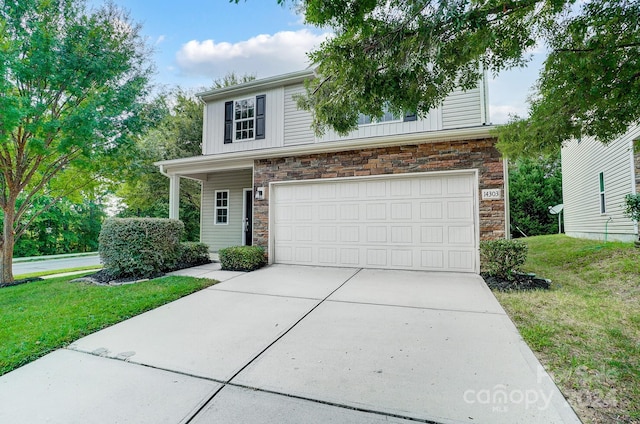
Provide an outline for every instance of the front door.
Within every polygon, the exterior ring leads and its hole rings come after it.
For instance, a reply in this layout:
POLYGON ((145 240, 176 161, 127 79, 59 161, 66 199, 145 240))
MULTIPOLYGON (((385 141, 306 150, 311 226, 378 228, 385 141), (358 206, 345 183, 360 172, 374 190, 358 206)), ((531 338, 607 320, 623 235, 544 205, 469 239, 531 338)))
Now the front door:
POLYGON ((252 213, 253 189, 244 189, 243 214, 243 245, 250 246, 252 245, 252 213))

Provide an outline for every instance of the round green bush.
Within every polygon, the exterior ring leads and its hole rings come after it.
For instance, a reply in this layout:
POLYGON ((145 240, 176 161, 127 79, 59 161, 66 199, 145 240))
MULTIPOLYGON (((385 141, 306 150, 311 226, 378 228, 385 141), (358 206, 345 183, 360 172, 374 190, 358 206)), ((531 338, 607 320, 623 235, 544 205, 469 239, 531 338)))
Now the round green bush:
POLYGON ((266 264, 267 260, 265 252, 263 248, 258 246, 234 246, 229 248, 220 249, 218 253, 221 264, 222 270, 243 271, 252 271, 262 267, 266 264))
POLYGON ((114 278, 136 277, 141 278, 148 278, 156 276, 173 267, 181 257, 180 240, 184 227, 181 221, 173 219, 145 218, 113 218, 104 221, 99 238, 99 253, 104 267, 104 271, 114 278))

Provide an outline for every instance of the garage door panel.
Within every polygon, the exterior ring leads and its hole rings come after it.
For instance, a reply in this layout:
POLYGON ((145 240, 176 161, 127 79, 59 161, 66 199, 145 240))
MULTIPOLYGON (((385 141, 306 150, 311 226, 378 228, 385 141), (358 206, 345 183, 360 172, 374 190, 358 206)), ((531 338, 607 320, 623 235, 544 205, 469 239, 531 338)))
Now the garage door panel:
POLYGON ((463 195, 468 196, 472 195, 473 191, 473 185, 471 180, 465 176, 453 176, 446 178, 446 195, 463 195))
POLYGON ((275 236, 278 241, 279 239, 281 243, 285 242, 289 242, 293 241, 293 230, 292 226, 282 224, 275 229, 275 236))
POLYGON ((433 220, 442 219, 444 215, 443 213, 444 207, 444 201, 432 201, 428 202, 420 202, 420 218, 423 220, 433 220))
POLYGON ((282 263, 291 263, 405 269, 476 271, 476 249, 474 175, 467 174, 458 176, 413 176, 354 181, 312 182, 274 185, 272 193, 275 227, 271 233, 274 237, 274 261, 282 263))
POLYGON ((434 270, 438 271, 446 269, 445 268, 444 254, 445 252, 441 250, 421 250, 421 267, 426 270, 434 270))
POLYGON ((473 205, 473 201, 469 200, 450 200, 444 203, 444 208, 446 211, 445 215, 448 219, 453 220, 468 220, 472 219, 474 209, 473 205))
POLYGON ((401 202, 403 203, 397 202, 399 203, 391 203, 391 219, 396 220, 411 220, 413 216, 413 203, 409 202, 401 202))
POLYGON ((413 244, 413 226, 391 226, 391 243, 400 244, 413 244))
POLYGON ((474 239, 473 230, 473 226, 452 226, 454 225, 448 227, 448 237, 447 242, 450 244, 454 244, 458 245, 460 244, 468 246, 473 243, 473 237, 474 239))
POLYGON ((413 181, 399 180, 394 180, 390 182, 390 191, 391 197, 410 197, 414 189, 413 185, 418 183, 413 181))
POLYGON ((473 251, 469 250, 448 250, 448 268, 452 270, 457 270, 461 271, 468 270, 473 262, 473 251))
POLYGON ((360 212, 360 208, 358 204, 340 204, 339 209, 340 207, 340 212, 339 216, 342 221, 348 220, 353 221, 359 220, 360 212))

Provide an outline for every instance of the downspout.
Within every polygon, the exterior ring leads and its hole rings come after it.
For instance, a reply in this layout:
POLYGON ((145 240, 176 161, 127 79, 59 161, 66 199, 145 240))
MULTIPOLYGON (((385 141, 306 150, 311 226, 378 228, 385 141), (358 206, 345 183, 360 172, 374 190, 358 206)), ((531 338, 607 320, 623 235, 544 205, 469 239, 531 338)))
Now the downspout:
MULTIPOLYGON (((634 140, 630 140, 629 143, 630 160, 631 172, 631 194, 633 195, 637 194, 636 179, 638 177, 636 174, 635 154, 634 147, 634 140)), ((637 220, 633 223, 634 227, 634 231, 637 237, 637 240, 640 240, 639 228, 637 220)))
POLYGON ((503 168, 504 194, 505 220, 505 239, 511 239, 510 222, 510 213, 509 190, 509 184, 508 163, 508 159, 505 157, 503 157, 503 168))
POLYGON ((614 219, 610 216, 607 220, 605 224, 605 235, 604 242, 606 245, 608 238, 608 226, 609 222, 613 220, 614 219))

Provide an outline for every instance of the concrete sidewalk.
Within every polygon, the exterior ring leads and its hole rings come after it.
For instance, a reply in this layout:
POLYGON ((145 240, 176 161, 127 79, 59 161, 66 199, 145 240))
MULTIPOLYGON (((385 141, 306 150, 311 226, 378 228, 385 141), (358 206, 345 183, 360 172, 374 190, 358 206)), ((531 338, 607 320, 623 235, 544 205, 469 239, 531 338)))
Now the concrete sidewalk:
POLYGON ((576 423, 580 422, 480 277, 475 275, 287 266, 275 265, 250 273, 227 273, 214 264, 177 273, 226 280, 219 284, 89 336, 0 378, 0 422, 105 423, 121 422, 142 423, 398 423, 421 422, 452 423, 576 423))

